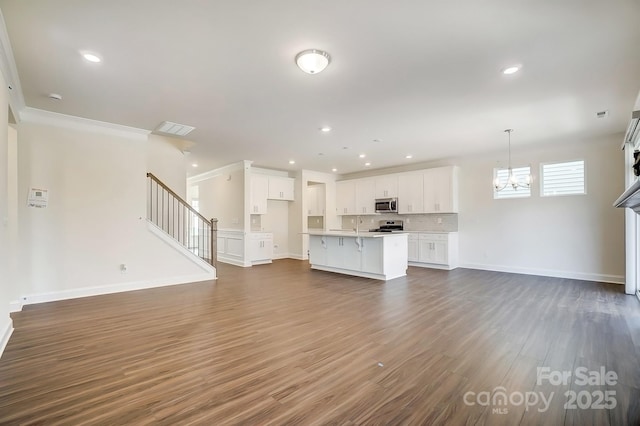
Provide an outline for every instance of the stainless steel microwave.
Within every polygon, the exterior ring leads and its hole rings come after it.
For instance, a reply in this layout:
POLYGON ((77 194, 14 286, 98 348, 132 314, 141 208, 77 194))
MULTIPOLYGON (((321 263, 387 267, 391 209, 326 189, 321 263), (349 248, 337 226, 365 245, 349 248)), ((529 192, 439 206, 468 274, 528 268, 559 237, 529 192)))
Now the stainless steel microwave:
POLYGON ((386 198, 382 199, 375 199, 375 209, 376 213, 397 213, 397 198, 386 198))

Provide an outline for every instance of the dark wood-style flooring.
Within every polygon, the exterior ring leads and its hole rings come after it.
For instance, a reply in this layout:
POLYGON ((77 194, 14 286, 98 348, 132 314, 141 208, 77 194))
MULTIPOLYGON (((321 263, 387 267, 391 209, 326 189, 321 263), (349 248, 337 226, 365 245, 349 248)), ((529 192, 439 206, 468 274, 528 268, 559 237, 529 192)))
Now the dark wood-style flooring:
POLYGON ((307 262, 284 260, 247 269, 220 264, 218 281, 184 285, 28 306, 14 316, 15 331, 0 361, 0 424, 162 424, 166 425, 287 424, 370 424, 640 425, 640 303, 635 297, 623 295, 623 286, 570 280, 460 269, 449 272, 411 267, 407 277, 385 282, 309 270, 307 262), (553 371, 597 370, 602 366, 620 376, 615 385, 591 386, 537 384, 537 367, 548 367, 553 371), (490 406, 465 404, 467 392, 499 392, 502 386, 508 396, 518 392, 555 393, 547 411, 515 404, 490 406), (615 391, 615 409, 564 409, 566 391, 589 393, 615 391))

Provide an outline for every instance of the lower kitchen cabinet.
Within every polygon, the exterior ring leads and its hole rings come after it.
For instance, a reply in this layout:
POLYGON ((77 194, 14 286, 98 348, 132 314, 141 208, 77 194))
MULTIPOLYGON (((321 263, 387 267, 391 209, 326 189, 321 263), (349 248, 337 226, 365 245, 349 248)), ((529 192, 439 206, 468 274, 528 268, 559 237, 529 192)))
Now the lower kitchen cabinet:
POLYGON ((413 266, 428 267, 451 270, 457 268, 459 264, 458 259, 458 236, 457 232, 451 232, 449 233, 427 233, 411 234, 409 237, 409 264, 413 266))
POLYGON ((273 256, 273 233, 250 233, 249 246, 250 258, 252 265, 271 263, 273 256))
POLYGON ((366 233, 364 235, 348 234, 341 235, 333 233, 317 233, 309 235, 309 261, 311 268, 350 275, 383 280, 389 280, 406 275, 407 265, 407 234, 393 234, 377 235, 366 233))

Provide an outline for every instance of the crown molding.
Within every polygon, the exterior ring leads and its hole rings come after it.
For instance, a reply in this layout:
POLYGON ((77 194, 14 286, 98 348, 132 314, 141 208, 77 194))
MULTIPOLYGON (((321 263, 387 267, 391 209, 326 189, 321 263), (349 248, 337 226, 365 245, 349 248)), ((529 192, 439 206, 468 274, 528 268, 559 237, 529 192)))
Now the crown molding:
POLYGON ((32 123, 41 124, 70 129, 105 134, 109 135, 141 140, 147 140, 151 131, 142 129, 111 123, 105 122, 43 110, 33 108, 29 107, 25 107, 20 114, 20 121, 27 123, 32 123))
POLYGON ((19 117, 25 106, 25 102, 10 42, 8 33, 6 27, 4 18, 0 10, 0 71, 4 77, 6 83, 8 87, 9 103, 15 119, 19 122, 19 117))
POLYGON ((212 170, 203 173, 187 178, 187 183, 192 184, 202 181, 234 171, 239 170, 248 170, 251 166, 252 161, 248 160, 243 160, 238 162, 237 162, 212 170))

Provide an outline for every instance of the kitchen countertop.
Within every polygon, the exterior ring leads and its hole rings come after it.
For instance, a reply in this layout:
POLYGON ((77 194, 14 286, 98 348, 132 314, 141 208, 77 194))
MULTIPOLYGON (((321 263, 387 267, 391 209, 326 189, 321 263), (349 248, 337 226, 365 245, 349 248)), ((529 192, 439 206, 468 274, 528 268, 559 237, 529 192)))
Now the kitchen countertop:
POLYGON ((310 231, 305 234, 317 236, 327 236, 350 237, 375 238, 379 238, 387 236, 395 235, 407 235, 403 232, 395 232, 391 233, 387 232, 378 232, 360 231, 358 234, 354 231, 310 231))

